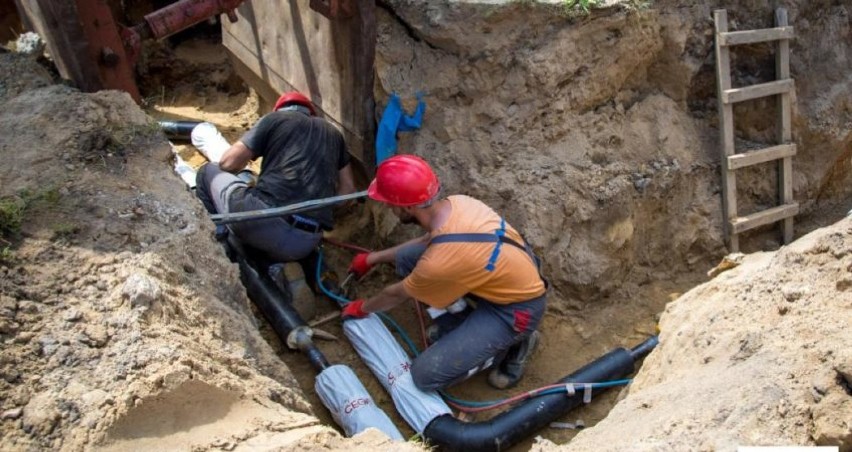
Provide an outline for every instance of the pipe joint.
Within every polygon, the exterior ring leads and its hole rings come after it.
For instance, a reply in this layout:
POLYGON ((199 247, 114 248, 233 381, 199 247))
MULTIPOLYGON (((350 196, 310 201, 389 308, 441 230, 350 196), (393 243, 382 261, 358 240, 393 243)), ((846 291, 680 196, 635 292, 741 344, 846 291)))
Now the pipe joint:
POLYGON ((287 335, 286 342, 287 345, 290 349, 303 351, 309 348, 313 345, 312 339, 313 335, 313 330, 309 327, 304 325, 295 328, 287 335))

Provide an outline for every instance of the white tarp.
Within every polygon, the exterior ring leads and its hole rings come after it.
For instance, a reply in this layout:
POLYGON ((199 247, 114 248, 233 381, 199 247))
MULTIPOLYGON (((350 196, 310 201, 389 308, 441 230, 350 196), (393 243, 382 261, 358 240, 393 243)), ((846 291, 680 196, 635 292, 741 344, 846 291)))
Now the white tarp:
POLYGON ((450 414, 451 410, 435 391, 425 392, 415 386, 410 372, 411 360, 376 314, 364 318, 346 320, 343 325, 344 332, 358 353, 393 399, 397 410, 405 420, 416 432, 421 433, 434 418, 446 414, 450 414))
POLYGON ((375 403, 368 392, 351 369, 344 365, 335 365, 325 369, 315 379, 315 389, 323 403, 327 407, 338 424, 342 426, 347 436, 351 437, 370 427, 379 429, 392 439, 399 440, 404 438, 389 418, 375 403))

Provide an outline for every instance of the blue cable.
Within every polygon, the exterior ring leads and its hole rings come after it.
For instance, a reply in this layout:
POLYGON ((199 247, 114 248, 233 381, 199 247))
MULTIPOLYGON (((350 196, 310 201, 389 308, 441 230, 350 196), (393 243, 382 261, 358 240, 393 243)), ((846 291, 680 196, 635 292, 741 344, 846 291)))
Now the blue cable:
MULTIPOLYGON (((324 294, 342 305, 345 305, 351 302, 351 300, 336 294, 327 289, 322 283, 321 274, 323 256, 322 247, 320 247, 318 251, 318 261, 316 273, 317 284, 324 294)), ((419 351, 411 339, 400 325, 389 316, 383 313, 376 313, 385 323, 389 323, 398 333, 404 341, 412 354, 415 357, 419 355, 419 351)))
MULTIPOLYGON (((318 261, 316 273, 317 285, 325 295, 343 305, 349 304, 351 300, 336 294, 327 289, 322 283, 321 272, 323 257, 322 246, 318 250, 318 261)), ((381 313, 376 314, 385 322, 390 324, 397 332, 409 348, 411 353, 415 357, 419 355, 419 350, 409 336, 401 326, 387 314, 381 313)), ((457 404, 473 408, 494 405, 500 403, 507 399, 499 399, 495 401, 476 402, 456 398, 443 391, 439 391, 440 394, 449 400, 457 404)), ((629 384, 631 379, 624 379, 606 382, 590 383, 593 388, 602 388, 629 384)), ((567 392, 566 387, 548 389, 533 395, 533 397, 567 392)))
POLYGON ((322 283, 321 273, 323 257, 322 247, 318 247, 318 261, 317 265, 316 274, 317 285, 325 295, 342 305, 346 305, 351 301, 346 298, 336 294, 327 289, 322 283))

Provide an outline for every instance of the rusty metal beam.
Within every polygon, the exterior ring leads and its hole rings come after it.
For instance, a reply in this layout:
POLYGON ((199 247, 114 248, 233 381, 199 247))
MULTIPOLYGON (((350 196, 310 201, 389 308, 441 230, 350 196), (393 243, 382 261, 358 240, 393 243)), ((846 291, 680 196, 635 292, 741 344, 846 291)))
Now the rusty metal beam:
POLYGON ((330 19, 336 19, 352 17, 355 13, 356 10, 352 0, 310 0, 310 8, 330 19))
POLYGON ((234 10, 246 0, 182 0, 149 14, 144 17, 145 22, 134 28, 143 39, 150 38, 160 39, 172 35, 203 21, 223 13, 227 14, 231 22, 237 22, 237 16, 234 10))
POLYGON ((88 45, 88 53, 89 59, 98 69, 103 88, 125 90, 137 103, 141 101, 141 97, 135 82, 133 63, 125 52, 124 43, 120 33, 119 25, 115 22, 109 5, 104 0, 75 0, 77 7, 80 23, 88 45))

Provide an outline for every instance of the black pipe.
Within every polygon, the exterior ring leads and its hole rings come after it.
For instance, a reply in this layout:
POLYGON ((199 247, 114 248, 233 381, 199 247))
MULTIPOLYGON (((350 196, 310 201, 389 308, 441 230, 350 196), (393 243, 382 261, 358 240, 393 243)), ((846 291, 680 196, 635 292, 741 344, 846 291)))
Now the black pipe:
POLYGON ((196 121, 170 121, 164 120, 162 121, 157 121, 160 127, 169 139, 191 141, 191 133, 194 128, 202 122, 196 121))
MULTIPOLYGON (((583 403, 584 392, 582 387, 577 387, 575 396, 565 392, 534 397, 488 421, 473 423, 463 422, 447 414, 436 418, 424 430, 423 437, 431 444, 446 450, 462 450, 466 452, 483 451, 499 451, 507 449, 583 403)), ((600 382, 621 379, 633 373, 635 360, 644 356, 657 344, 657 338, 653 337, 630 351, 619 347, 557 382, 557 384, 576 382, 600 382)), ((592 397, 598 394, 608 388, 593 388, 592 397)))
POLYGON ((247 290, 249 297, 256 305, 281 340, 285 342, 293 331, 303 327, 304 331, 296 331, 295 344, 308 358, 314 368, 320 371, 330 366, 328 361, 306 333, 309 327, 290 303, 290 294, 285 294, 275 286, 273 282, 258 272, 256 265, 246 254, 244 249, 234 235, 229 233, 226 240, 226 246, 231 248, 229 255, 237 262, 240 270, 241 279, 247 290))
POLYGON ((634 362, 639 360, 643 358, 651 352, 659 343, 658 336, 653 336, 648 339, 630 350, 631 355, 634 361, 634 362))

